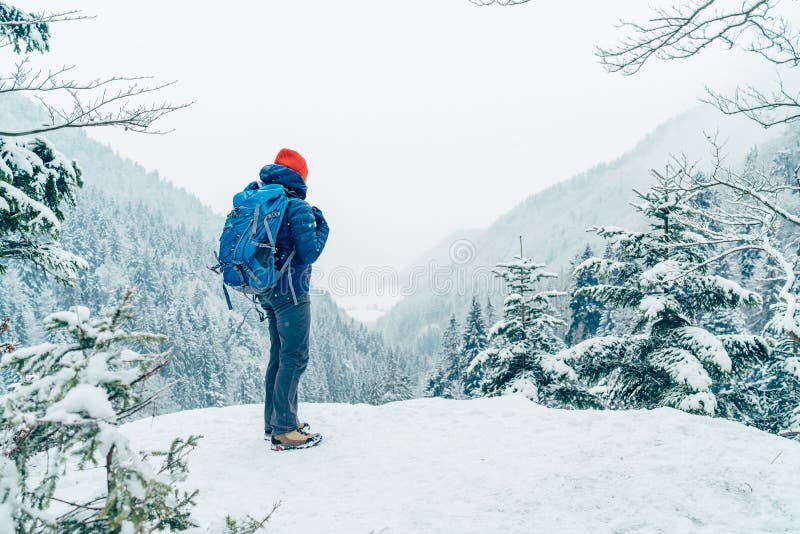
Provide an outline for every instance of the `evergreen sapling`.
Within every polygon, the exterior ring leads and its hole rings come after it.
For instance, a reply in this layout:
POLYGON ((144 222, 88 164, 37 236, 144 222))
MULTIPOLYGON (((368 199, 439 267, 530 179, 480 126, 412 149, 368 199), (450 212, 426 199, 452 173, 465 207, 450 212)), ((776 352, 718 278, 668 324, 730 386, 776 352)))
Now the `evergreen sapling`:
POLYGON ((144 453, 135 450, 118 427, 124 419, 146 408, 156 396, 146 393, 142 383, 169 362, 167 353, 143 354, 134 349, 163 341, 163 337, 141 332, 128 332, 122 328, 130 318, 130 292, 116 308, 96 318, 91 317, 88 309, 80 306, 48 316, 44 322, 49 329, 64 333, 69 339, 63 343, 48 343, 16 350, 3 356, 0 365, 3 370, 11 370, 19 379, 0 400, 0 474, 0 531, 35 532, 150 532, 156 530, 185 530, 193 525, 190 514, 196 492, 177 490, 175 484, 183 480, 187 471, 186 456, 196 446, 198 436, 174 439, 168 451, 144 453), (104 473, 80 499, 73 500, 60 485, 67 471, 99 466, 104 473))
POLYGON ((546 290, 540 287, 544 280, 557 277, 544 269, 545 265, 519 255, 514 261, 498 263, 493 272, 505 282, 508 291, 503 308, 503 318, 494 325, 489 334, 489 347, 471 360, 468 370, 468 382, 474 394, 492 396, 510 393, 520 393, 534 401, 548 406, 582 408, 598 406, 596 400, 581 384, 575 371, 561 358, 555 355, 565 345, 556 335, 556 329, 564 326, 565 322, 551 313, 550 299, 564 294, 556 291, 546 290))

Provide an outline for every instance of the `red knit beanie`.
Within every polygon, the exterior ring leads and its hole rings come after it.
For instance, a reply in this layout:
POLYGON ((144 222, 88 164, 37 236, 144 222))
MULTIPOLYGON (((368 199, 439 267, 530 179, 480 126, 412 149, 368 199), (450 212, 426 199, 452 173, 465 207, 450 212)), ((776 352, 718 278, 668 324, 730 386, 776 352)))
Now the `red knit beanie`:
POLYGON ((305 182, 307 180, 308 170, 305 159, 296 151, 286 148, 282 148, 276 157, 275 163, 282 165, 295 171, 300 174, 305 182))

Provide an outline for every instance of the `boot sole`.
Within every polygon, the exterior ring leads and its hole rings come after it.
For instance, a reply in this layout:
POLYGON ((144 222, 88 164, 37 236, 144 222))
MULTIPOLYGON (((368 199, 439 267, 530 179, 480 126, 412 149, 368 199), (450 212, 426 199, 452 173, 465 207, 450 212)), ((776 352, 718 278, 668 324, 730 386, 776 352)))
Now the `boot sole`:
POLYGON ((278 444, 272 443, 270 448, 274 451, 278 451, 297 450, 310 448, 319 445, 322 441, 322 435, 318 439, 312 440, 302 444, 278 444))

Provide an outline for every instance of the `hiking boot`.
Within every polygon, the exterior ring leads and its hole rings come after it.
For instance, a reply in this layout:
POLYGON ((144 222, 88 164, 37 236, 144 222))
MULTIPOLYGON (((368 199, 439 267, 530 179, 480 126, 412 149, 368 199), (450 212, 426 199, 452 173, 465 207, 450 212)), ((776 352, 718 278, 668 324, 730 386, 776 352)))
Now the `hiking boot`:
POLYGON ((289 432, 272 436, 271 441, 271 446, 272 450, 278 451, 309 448, 318 445, 321 441, 323 437, 319 434, 313 434, 294 430, 289 432))
MULTIPOLYGON (((298 425, 297 430, 302 433, 309 433, 310 429, 310 425, 307 423, 300 423, 302 424, 298 425)), ((272 431, 265 431, 264 437, 265 441, 267 441, 271 440, 272 435, 272 431)))

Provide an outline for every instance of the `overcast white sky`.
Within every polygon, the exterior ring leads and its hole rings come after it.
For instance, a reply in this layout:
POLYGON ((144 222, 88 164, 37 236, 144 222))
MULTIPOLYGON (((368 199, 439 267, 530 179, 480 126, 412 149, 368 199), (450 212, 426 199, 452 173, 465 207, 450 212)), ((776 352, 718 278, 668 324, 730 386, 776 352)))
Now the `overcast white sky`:
MULTIPOLYGON (((756 62, 742 55, 712 53, 690 62, 653 64, 632 79, 605 73, 592 54, 594 44, 614 42, 616 19, 646 15, 647 3, 640 0, 540 0, 514 7, 478 7, 465 0, 296 0, 200 2, 70 0, 57 3, 59 8, 80 8, 97 19, 54 26, 53 53, 40 59, 51 64, 78 63, 84 77, 117 74, 147 74, 181 82, 168 93, 174 100, 196 100, 196 105, 167 119, 162 126, 177 128, 169 136, 148 136, 105 130, 93 133, 121 152, 192 192, 221 214, 228 211, 231 197, 285 146, 299 150, 309 160, 309 201, 321 207, 333 228, 322 266, 402 266, 458 228, 486 226, 530 194, 623 153, 659 123, 694 105, 707 83, 722 89, 751 74, 756 62)), ((53 9, 54 1, 17 1, 18 6, 33 9, 53 9)))

